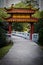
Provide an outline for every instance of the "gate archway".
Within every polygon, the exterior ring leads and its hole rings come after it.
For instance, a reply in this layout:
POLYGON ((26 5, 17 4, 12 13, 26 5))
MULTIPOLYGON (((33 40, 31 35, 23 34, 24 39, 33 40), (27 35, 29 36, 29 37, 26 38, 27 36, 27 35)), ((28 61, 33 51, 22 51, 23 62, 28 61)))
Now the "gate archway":
POLYGON ((13 6, 9 9, 5 9, 7 13, 11 15, 10 17, 3 19, 9 23, 9 28, 8 26, 9 30, 10 35, 11 34, 12 28, 12 22, 23 22, 28 23, 26 22, 30 23, 31 27, 30 36, 31 41, 32 39, 32 35, 34 32, 34 23, 38 22, 38 19, 31 16, 37 11, 37 9, 35 10, 31 8, 27 9, 29 8, 14 8, 13 6))

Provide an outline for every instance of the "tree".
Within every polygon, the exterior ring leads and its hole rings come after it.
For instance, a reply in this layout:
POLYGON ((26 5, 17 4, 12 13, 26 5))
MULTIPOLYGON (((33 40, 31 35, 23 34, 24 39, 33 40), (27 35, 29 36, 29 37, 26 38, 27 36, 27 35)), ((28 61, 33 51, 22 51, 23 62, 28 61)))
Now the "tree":
POLYGON ((14 5, 16 6, 13 7, 18 8, 30 8, 30 7, 34 9, 36 9, 36 6, 38 9, 38 5, 37 1, 33 0, 22 0, 22 1, 14 5))
POLYGON ((3 20, 3 18, 5 18, 10 17, 9 13, 8 15, 4 8, 0 8, 0 22, 4 21, 3 20))
POLYGON ((16 6, 13 7, 18 8, 26 8, 26 4, 24 2, 20 2, 14 5, 16 6))
POLYGON ((37 24, 36 22, 34 26, 35 30, 36 31, 33 31, 39 33, 39 37, 38 44, 43 46, 43 11, 41 11, 40 14, 39 19, 37 24))
POLYGON ((13 23, 12 26, 13 24, 13 29, 16 31, 25 31, 28 25, 28 23, 13 23))
POLYGON ((37 1, 33 0, 23 0, 23 1, 27 6, 27 8, 38 9, 39 9, 39 5, 37 1))
POLYGON ((4 18, 10 16, 6 14, 8 13, 5 12, 5 9, 1 8, 0 9, 0 47, 2 47, 6 45, 6 26, 7 26, 3 19, 3 16, 4 18))
POLYGON ((40 18, 42 18, 43 20, 43 11, 41 11, 40 14, 40 18))
POLYGON ((43 28, 43 19, 41 17, 38 21, 38 23, 35 23, 34 26, 34 32, 39 33, 40 29, 43 28))
POLYGON ((6 31, 2 28, 3 25, 1 21, 0 24, 0 47, 4 47, 2 46, 6 45, 6 34, 5 36, 6 31))
POLYGON ((34 13, 34 17, 35 17, 39 18, 38 22, 34 24, 34 32, 37 32, 38 33, 41 27, 42 29, 43 27, 43 11, 41 11, 37 12, 35 15, 34 13))
POLYGON ((20 23, 13 23, 13 29, 16 31, 22 31, 23 29, 22 24, 20 23))
POLYGON ((43 28, 40 28, 39 33, 39 37, 38 44, 42 46, 43 46, 43 28))

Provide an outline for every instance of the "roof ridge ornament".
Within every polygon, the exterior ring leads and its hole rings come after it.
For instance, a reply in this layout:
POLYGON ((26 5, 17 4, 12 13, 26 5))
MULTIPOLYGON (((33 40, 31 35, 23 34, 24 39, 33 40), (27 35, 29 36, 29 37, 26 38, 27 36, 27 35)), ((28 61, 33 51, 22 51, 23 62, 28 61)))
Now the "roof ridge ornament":
POLYGON ((14 4, 11 4, 11 8, 14 8, 14 4))

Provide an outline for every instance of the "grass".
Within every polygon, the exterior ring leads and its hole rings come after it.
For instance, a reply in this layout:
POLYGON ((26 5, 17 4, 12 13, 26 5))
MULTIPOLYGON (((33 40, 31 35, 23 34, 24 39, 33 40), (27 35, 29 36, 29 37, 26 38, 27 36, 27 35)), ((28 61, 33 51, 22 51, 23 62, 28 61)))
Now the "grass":
POLYGON ((9 45, 1 48, 0 49, 0 60, 3 56, 7 55, 6 54, 12 46, 12 44, 9 45))

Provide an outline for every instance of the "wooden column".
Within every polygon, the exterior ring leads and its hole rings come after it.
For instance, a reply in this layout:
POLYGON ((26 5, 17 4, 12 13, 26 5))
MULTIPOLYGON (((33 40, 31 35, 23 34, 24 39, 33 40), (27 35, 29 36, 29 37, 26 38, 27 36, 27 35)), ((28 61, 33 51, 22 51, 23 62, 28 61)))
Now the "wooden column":
POLYGON ((30 36, 30 40, 32 40, 32 35, 34 32, 34 23, 30 23, 31 25, 30 36))
POLYGON ((10 21, 9 24, 8 29, 9 29, 8 33, 11 34, 12 28, 12 23, 10 21))

